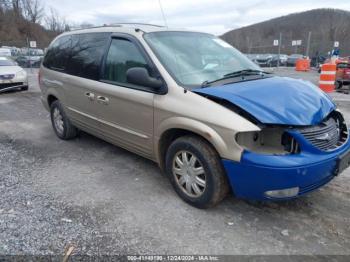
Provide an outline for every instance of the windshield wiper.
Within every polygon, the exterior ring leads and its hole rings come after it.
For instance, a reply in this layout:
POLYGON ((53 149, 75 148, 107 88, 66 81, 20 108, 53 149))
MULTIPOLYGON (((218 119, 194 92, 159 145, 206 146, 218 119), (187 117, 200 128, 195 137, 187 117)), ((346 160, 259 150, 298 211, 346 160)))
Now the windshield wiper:
POLYGON ((235 71, 224 75, 223 78, 228 77, 242 76, 247 75, 261 75, 262 73, 267 74, 269 73, 259 70, 249 69, 245 69, 243 70, 235 71))
POLYGON ((263 78, 265 74, 271 74, 271 73, 259 70, 249 69, 245 69, 243 70, 235 71, 224 75, 224 76, 218 79, 211 81, 204 81, 201 86, 202 88, 210 86, 213 83, 228 79, 236 77, 252 75, 261 75, 263 78))

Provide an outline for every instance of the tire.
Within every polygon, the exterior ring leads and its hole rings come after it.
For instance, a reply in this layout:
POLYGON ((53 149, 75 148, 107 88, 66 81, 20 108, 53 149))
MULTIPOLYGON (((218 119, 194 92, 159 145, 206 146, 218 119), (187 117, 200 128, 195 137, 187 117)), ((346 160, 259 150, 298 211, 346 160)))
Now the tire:
POLYGON ((208 142, 201 138, 194 136, 185 136, 177 139, 171 144, 167 151, 166 158, 166 172, 172 185, 179 196, 187 203, 197 208, 204 209, 215 206, 216 205, 223 200, 229 191, 226 175, 218 154, 212 146, 208 142), (183 170, 179 165, 177 160, 181 160, 183 170), (190 165, 193 156, 197 159, 190 165), (186 156, 182 155, 186 152, 186 156), (180 172, 184 175, 179 175, 180 172), (200 173, 202 169, 203 174, 200 173), (193 186, 195 182, 197 185, 193 186))
POLYGON ((22 91, 27 91, 29 87, 28 86, 24 86, 22 87, 21 88, 22 91))
POLYGON ((64 110, 62 104, 57 100, 51 104, 50 109, 51 122, 54 130, 56 134, 59 138, 63 140, 67 140, 75 138, 77 135, 78 131, 76 127, 72 125, 64 110))
POLYGON ((343 84, 342 82, 338 81, 336 81, 335 84, 335 89, 338 90, 342 88, 343 84))

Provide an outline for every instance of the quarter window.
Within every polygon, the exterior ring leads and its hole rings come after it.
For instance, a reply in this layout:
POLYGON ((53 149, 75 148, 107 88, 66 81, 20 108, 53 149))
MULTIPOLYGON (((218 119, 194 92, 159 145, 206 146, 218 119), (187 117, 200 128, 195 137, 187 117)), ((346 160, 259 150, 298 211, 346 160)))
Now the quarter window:
POLYGON ((127 70, 131 68, 137 67, 141 67, 146 68, 150 73, 150 69, 145 59, 138 48, 131 41, 124 39, 113 39, 106 59, 105 67, 103 75, 103 80, 119 83, 125 84, 127 83, 126 74, 127 70))
POLYGON ((44 66, 51 69, 60 71, 64 71, 66 69, 67 61, 69 57, 70 50, 71 44, 71 37, 69 36, 63 36, 59 38, 49 47, 49 48, 45 56, 43 63, 44 66))

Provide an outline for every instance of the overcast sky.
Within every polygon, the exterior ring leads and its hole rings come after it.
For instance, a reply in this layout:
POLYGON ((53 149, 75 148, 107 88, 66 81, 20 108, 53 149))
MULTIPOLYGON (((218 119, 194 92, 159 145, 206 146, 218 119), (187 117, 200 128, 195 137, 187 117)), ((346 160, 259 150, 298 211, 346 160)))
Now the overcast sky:
MULTIPOLYGON (((161 0, 167 22, 169 27, 184 28, 212 33, 218 35, 230 30, 230 29, 237 28, 295 12, 299 12, 317 8, 337 8, 350 11, 350 0, 240 0, 161 0)), ((44 1, 47 8, 51 6, 58 10, 61 15, 65 17, 67 21, 80 24, 84 22, 98 25, 121 22, 140 22, 147 23, 164 24, 159 4, 159 0, 86 0, 82 1, 64 0, 47 0, 44 1)))

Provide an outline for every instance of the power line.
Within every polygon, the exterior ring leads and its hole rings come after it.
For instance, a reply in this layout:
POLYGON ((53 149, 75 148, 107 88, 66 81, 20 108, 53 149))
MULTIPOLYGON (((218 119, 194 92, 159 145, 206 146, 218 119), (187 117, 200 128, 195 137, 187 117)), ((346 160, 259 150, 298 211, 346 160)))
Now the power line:
POLYGON ((158 0, 160 8, 164 22, 165 25, 168 29, 168 26, 164 11, 162 5, 161 0, 158 0))

